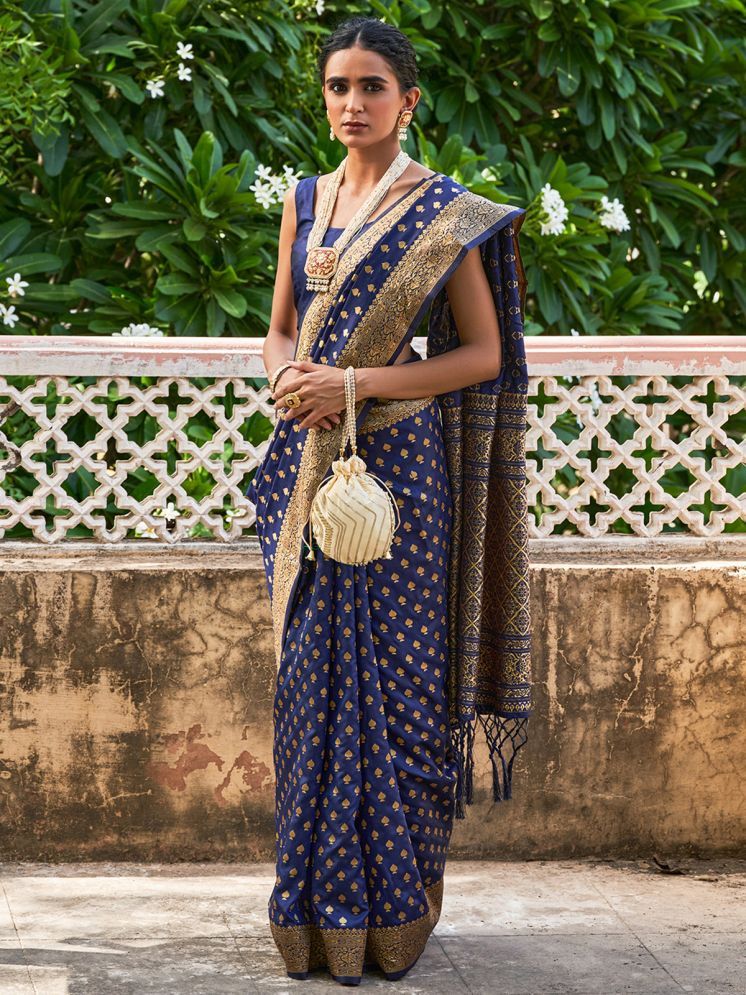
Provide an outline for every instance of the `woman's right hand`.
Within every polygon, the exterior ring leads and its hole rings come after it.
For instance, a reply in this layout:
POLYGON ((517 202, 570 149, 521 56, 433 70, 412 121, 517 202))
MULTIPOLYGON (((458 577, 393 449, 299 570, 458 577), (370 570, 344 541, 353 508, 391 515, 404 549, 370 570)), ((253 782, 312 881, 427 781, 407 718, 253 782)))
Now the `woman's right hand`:
MULTIPOLYGON (((329 429, 338 424, 342 421, 342 412, 334 412, 309 425, 308 427, 317 427, 329 429)), ((277 384, 284 375, 292 367, 287 367, 286 370, 283 370, 277 380, 277 384)))
POLYGON ((304 428, 332 428, 339 425, 345 415, 346 406, 340 411, 328 410, 345 399, 343 383, 344 377, 343 371, 323 363, 314 363, 309 360, 291 360, 287 368, 283 370, 277 378, 272 396, 278 402, 282 403, 286 394, 303 388, 304 402, 297 408, 290 408, 282 414, 283 421, 296 417, 304 428))

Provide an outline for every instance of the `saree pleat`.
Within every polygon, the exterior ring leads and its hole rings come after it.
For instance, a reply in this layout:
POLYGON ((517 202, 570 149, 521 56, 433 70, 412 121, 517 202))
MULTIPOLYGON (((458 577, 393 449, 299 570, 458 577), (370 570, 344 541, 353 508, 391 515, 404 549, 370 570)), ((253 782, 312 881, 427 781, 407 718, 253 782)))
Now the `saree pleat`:
POLYGON ((311 500, 338 455, 343 428, 300 430, 296 420, 278 421, 265 457, 246 494, 254 503, 272 610, 277 668, 274 710, 276 877, 268 907, 271 932, 292 978, 325 966, 338 981, 357 984, 367 961, 395 980, 417 962, 440 915, 444 872, 453 823, 471 799, 474 725, 478 717, 488 735, 497 797, 508 797, 513 755, 529 709, 526 589, 521 437, 525 404, 525 369, 513 376, 522 356, 518 281, 513 279, 516 244, 509 222, 524 212, 477 197, 439 173, 423 181, 362 230, 345 249, 327 294, 307 294, 302 271, 306 236, 313 221, 313 176, 296 186, 297 235, 291 255, 299 326, 295 358, 341 366, 380 366, 394 362, 431 306, 427 356, 456 347, 458 339, 443 287, 470 247, 480 243, 499 315, 506 367, 500 380, 444 395, 403 400, 370 397, 356 406, 358 454, 393 493, 401 516, 389 555, 363 565, 340 564, 326 557, 307 531, 314 558, 302 555, 311 500), (503 524, 514 520, 519 536, 511 547, 503 524))
POLYGON ((273 934, 291 972, 302 973, 326 962, 335 977, 360 976, 366 954, 389 974, 403 970, 418 957, 439 915, 442 879, 451 827, 456 766, 450 755, 447 698, 447 569, 451 506, 437 402, 431 399, 421 411, 358 439, 358 454, 392 489, 402 521, 392 544, 392 558, 355 566, 330 561, 314 543, 314 561, 304 560, 279 671, 274 712, 277 785, 278 872, 269 908, 273 934))

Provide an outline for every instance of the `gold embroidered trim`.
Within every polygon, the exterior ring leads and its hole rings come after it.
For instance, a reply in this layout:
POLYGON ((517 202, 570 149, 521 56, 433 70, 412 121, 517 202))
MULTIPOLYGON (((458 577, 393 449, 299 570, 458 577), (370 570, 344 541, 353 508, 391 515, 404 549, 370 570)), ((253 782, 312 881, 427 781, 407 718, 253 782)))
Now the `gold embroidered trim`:
POLYGON ((359 433, 371 433, 393 425, 399 421, 426 408, 435 399, 434 395, 425 398, 405 399, 384 399, 370 407, 359 433))
POLYGON ((288 973, 302 973, 326 966, 332 975, 344 977, 358 977, 362 975, 364 960, 373 960, 386 973, 395 973, 409 967, 421 954, 431 933, 440 918, 443 893, 443 878, 424 889, 429 910, 422 916, 410 922, 395 926, 359 928, 321 928, 314 924, 281 926, 269 921, 273 938, 284 960, 288 973))
POLYGON ((453 238, 463 246, 467 244, 506 215, 516 210, 514 206, 493 202, 482 196, 466 190, 460 197, 456 198, 452 203, 459 202, 459 212, 454 221, 451 233, 453 238))

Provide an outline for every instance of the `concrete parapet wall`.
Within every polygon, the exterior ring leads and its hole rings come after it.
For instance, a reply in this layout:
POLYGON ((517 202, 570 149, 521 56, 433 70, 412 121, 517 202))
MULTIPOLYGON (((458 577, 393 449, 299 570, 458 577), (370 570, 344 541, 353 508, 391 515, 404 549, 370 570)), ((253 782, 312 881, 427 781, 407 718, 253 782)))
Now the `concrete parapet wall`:
MULTIPOLYGON (((67 543, 52 547, 6 541, 0 563, 0 859, 272 860, 274 855, 272 748, 272 704, 275 676, 269 603, 257 544, 67 543)), ((488 765, 482 748, 476 803, 453 831, 452 856, 522 858, 645 854, 746 855, 746 541, 740 538, 572 539, 531 540, 535 711, 529 724, 529 743, 517 754, 512 800, 495 804, 488 800, 488 765)))

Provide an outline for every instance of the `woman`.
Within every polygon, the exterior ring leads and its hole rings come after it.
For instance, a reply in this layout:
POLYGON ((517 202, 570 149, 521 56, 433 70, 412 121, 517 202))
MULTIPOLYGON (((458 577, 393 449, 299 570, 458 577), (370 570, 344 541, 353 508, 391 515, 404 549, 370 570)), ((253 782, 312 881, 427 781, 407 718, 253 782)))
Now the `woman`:
POLYGON ((341 24, 324 44, 318 63, 331 134, 347 145, 347 156, 333 174, 304 178, 285 196, 272 315, 263 355, 279 416, 268 450, 250 485, 271 600, 278 671, 274 715, 277 877, 269 903, 270 927, 291 978, 325 966, 340 984, 358 985, 366 958, 394 981, 414 966, 440 914, 444 868, 453 820, 471 800, 474 728, 479 721, 490 745, 495 799, 510 797, 511 767, 530 713, 525 454, 526 375, 521 314, 525 285, 516 236, 524 211, 471 194, 463 185, 408 158, 399 147, 419 97, 413 48, 400 30, 371 18, 354 17, 341 24), (310 501, 340 451, 345 403, 343 379, 346 366, 355 367, 358 454, 393 492, 401 518, 388 557, 357 566, 327 559, 308 533, 313 549, 303 556, 310 501), (428 309, 427 360, 413 351, 409 343, 428 309))

